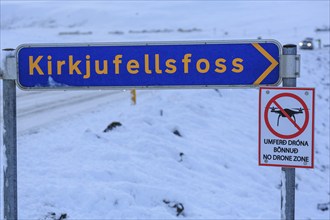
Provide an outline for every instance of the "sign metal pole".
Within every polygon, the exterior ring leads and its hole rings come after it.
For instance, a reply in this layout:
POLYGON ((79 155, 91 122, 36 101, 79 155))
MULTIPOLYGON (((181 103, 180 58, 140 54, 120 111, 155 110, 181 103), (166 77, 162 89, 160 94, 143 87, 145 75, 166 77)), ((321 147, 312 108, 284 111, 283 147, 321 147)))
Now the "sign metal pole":
POLYGON ((4 158, 3 163, 3 177, 4 175, 3 184, 3 212, 4 210, 3 216, 5 220, 14 220, 18 219, 17 204, 17 132, 16 109, 16 90, 15 75, 16 59, 12 56, 6 57, 6 62, 5 71, 3 75, 3 123, 4 121, 3 128, 4 129, 3 136, 3 154, 4 158))
MULTIPOLYGON (((295 168, 288 168, 282 167, 282 171, 281 194, 281 220, 293 220, 295 217, 295 168)), ((296 87, 297 82, 297 78, 299 75, 299 67, 297 67, 300 61, 299 56, 297 56, 297 45, 288 44, 283 46, 283 77, 282 76, 283 82, 283 87, 296 87)))

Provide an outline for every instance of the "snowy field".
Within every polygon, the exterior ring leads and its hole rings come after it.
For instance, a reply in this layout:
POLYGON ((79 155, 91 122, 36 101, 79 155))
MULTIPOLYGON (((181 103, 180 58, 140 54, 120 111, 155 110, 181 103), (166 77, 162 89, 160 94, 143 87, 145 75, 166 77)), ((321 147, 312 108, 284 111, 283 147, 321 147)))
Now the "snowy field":
MULTIPOLYGON (((258 89, 191 89, 187 90, 137 90, 137 105, 131 104, 129 91, 46 91, 28 92, 18 90, 18 203, 19 219, 214 219, 280 219, 281 168, 258 166, 258 89), (122 124, 107 132, 103 132, 112 121, 122 124), (181 205, 185 209, 180 212, 181 205)), ((329 138, 330 128, 330 52, 329 31, 314 31, 318 28, 330 27, 330 1, 76 1, 15 1, 1 0, 1 48, 15 48, 22 43, 72 43, 107 42, 164 41, 254 39, 258 38, 278 40, 282 44, 297 43, 307 37, 321 40, 322 47, 311 51, 299 50, 301 57, 301 76, 298 80, 299 87, 316 87, 315 113, 315 169, 296 169, 296 219, 329 219, 330 211, 330 142, 329 138)), ((1 61, 6 53, 1 51, 1 61)))

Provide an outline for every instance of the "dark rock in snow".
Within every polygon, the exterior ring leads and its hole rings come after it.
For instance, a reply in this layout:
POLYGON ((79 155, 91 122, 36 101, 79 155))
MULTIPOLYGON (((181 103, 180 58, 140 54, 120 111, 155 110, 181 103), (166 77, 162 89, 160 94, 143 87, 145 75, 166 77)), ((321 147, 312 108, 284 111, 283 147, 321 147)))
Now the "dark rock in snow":
POLYGON ((119 122, 113 121, 115 122, 113 122, 107 126, 107 128, 102 132, 107 132, 112 130, 117 127, 121 126, 123 125, 119 122))
POLYGON ((171 202, 169 200, 163 199, 163 201, 165 204, 169 204, 171 202))
POLYGON ((184 153, 182 152, 181 151, 179 155, 180 157, 179 163, 180 162, 184 161, 183 160, 184 153))
POLYGON ((44 220, 64 220, 68 219, 68 217, 66 213, 62 213, 59 217, 57 217, 55 212, 50 212, 45 216, 44 220))
POLYGON ((330 202, 326 203, 320 203, 317 205, 317 209, 322 211, 326 211, 329 210, 330 202))
POLYGON ((171 201, 164 199, 163 202, 168 205, 168 207, 177 209, 176 210, 176 216, 182 215, 184 216, 183 210, 184 212, 184 207, 182 203, 171 202, 171 201))
POLYGON ((180 216, 178 215, 183 214, 184 208, 183 204, 181 203, 177 203, 172 207, 175 208, 176 208, 177 216, 180 216))
POLYGON ((68 214, 65 213, 61 214, 61 215, 58 220, 62 220, 67 219, 67 215, 68 214))
POLYGON ((181 133, 176 129, 173 131, 173 134, 178 135, 176 136, 182 137, 181 133))

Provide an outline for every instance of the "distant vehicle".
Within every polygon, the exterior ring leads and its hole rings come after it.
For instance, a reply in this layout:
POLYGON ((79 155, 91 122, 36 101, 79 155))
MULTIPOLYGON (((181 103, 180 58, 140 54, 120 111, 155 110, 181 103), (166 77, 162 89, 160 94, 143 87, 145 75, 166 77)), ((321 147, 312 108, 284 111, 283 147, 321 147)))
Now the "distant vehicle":
POLYGON ((313 50, 314 48, 313 42, 313 38, 305 38, 304 40, 299 43, 299 48, 302 49, 308 49, 313 50))

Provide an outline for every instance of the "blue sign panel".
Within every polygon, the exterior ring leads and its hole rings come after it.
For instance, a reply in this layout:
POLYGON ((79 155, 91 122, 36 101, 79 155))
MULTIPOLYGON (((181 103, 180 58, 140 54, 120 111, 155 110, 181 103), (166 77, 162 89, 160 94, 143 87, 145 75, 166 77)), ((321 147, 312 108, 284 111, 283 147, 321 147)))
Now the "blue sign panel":
POLYGON ((264 41, 242 42, 238 41, 233 43, 223 42, 203 42, 193 43, 189 42, 173 43, 150 43, 99 45, 74 45, 70 44, 56 45, 22 45, 17 49, 18 77, 17 81, 19 86, 24 89, 53 88, 66 89, 75 87, 96 88, 106 87, 113 88, 165 87, 240 86, 276 85, 280 83, 279 63, 281 47, 277 41, 264 41))

